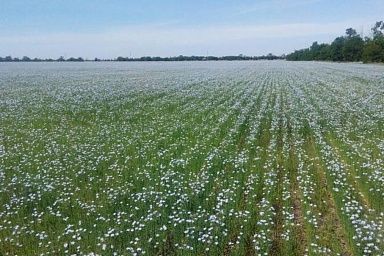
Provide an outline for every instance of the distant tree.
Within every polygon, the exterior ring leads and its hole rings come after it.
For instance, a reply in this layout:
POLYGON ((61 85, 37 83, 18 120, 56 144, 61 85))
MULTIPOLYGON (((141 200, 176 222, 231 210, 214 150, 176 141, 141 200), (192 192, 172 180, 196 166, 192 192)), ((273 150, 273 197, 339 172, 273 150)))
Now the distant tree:
POLYGON ((319 45, 317 41, 316 41, 314 42, 313 42, 309 50, 310 50, 309 56, 308 57, 312 60, 317 60, 318 58, 319 53, 320 49, 319 45))
POLYGON ((327 44, 319 44, 316 40, 311 46, 308 53, 307 54, 306 58, 312 60, 330 60, 330 46, 327 44))
POLYGON ((372 29, 374 39, 379 37, 383 37, 384 35, 384 21, 378 21, 378 23, 377 21, 372 29))
POLYGON ((364 42, 362 38, 356 32, 356 30, 350 28, 346 30, 346 36, 342 50, 343 58, 344 61, 360 61, 362 57, 362 53, 364 48, 364 42))
POLYGON ((344 61, 353 61, 376 62, 384 62, 384 21, 377 21, 372 28, 373 36, 372 38, 367 37, 364 39, 357 33, 355 29, 351 28, 346 29, 345 36, 336 37, 331 44, 318 44, 318 42, 312 43, 311 47, 306 49, 296 50, 286 56, 286 60, 321 60, 344 61))
POLYGON ((219 58, 214 56, 208 56, 204 59, 206 60, 215 61, 219 60, 219 58))
POLYGON ((352 28, 348 28, 347 30, 346 28, 346 34, 348 38, 354 37, 358 35, 357 34, 356 30, 352 28))
POLYGON ((10 56, 6 56, 4 59, 4 61, 11 62, 9 61, 13 61, 12 57, 10 56))
POLYGON ((179 55, 176 59, 178 61, 182 61, 186 60, 184 56, 183 55, 179 55))
POLYGON ((153 59, 149 56, 143 56, 145 57, 141 57, 140 60, 143 61, 150 61, 153 59))
POLYGON ((274 55, 271 53, 270 52, 267 56, 267 60, 273 60, 274 59, 274 55))
POLYGON ((343 56, 343 52, 342 51, 344 46, 345 40, 345 38, 343 37, 338 37, 332 42, 331 47, 331 56, 333 61, 342 61, 344 60, 343 56))
POLYGON ((116 60, 119 61, 127 61, 127 58, 126 58, 119 56, 119 58, 118 56, 116 60))
POLYGON ((65 58, 62 56, 61 56, 56 60, 60 62, 62 61, 65 61, 65 58))
POLYGON ((85 60, 83 58, 79 57, 78 58, 70 57, 71 58, 67 59, 67 61, 72 62, 82 62, 85 60))
POLYGON ((365 46, 362 54, 362 58, 363 62, 384 62, 384 21, 377 21, 371 29, 373 33, 373 38, 366 38, 365 41, 365 46))
POLYGON ((381 46, 376 42, 373 40, 369 40, 371 41, 367 41, 362 54, 362 58, 363 62, 367 63, 368 62, 379 62, 383 61, 383 50, 381 46))
POLYGON ((22 61, 26 61, 27 62, 31 61, 31 59, 29 57, 25 56, 23 56, 22 59, 22 61))
POLYGON ((318 58, 318 60, 321 60, 328 61, 332 59, 331 52, 331 48, 329 44, 320 44, 318 58))

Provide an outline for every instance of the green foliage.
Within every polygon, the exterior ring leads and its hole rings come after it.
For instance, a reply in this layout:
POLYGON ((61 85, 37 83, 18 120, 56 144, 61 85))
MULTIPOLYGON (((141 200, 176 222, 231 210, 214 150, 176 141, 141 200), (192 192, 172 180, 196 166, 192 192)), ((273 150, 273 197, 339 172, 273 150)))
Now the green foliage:
POLYGON ((378 23, 377 21, 372 29, 373 33, 373 37, 376 38, 382 38, 384 35, 384 21, 378 21, 378 23))
POLYGON ((372 40, 368 40, 365 45, 362 55, 362 59, 364 63, 371 62, 384 62, 384 37, 382 36, 372 40))
POLYGON ((338 37, 332 42, 331 47, 332 60, 335 61, 343 61, 343 50, 345 42, 345 38, 343 37, 338 37))
POLYGON ((362 56, 362 54, 364 47, 364 43, 363 39, 359 36, 352 36, 354 37, 347 38, 344 43, 342 50, 342 55, 344 60, 347 61, 360 61, 362 56))
POLYGON ((340 62, 344 61, 351 62, 362 61, 366 63, 369 62, 384 62, 384 21, 378 21, 372 28, 373 38, 362 39, 355 29, 351 28, 346 29, 346 35, 338 37, 330 44, 319 44, 318 42, 314 42, 310 48, 298 50, 286 56, 286 59, 292 61, 309 61, 313 60, 332 61, 336 61, 340 62))

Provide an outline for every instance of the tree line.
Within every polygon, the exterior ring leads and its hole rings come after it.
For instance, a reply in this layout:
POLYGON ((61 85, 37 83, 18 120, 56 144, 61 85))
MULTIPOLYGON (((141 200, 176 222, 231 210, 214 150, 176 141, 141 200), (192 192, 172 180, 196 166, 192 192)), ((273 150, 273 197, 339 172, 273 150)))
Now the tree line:
POLYGON ((181 55, 173 57, 160 57, 146 56, 137 58, 125 57, 120 56, 114 59, 102 59, 96 58, 91 60, 87 60, 80 57, 76 58, 73 57, 66 59, 62 56, 57 59, 47 58, 49 59, 31 58, 25 56, 21 58, 13 58, 12 56, 0 57, 0 62, 72 62, 95 61, 215 61, 224 60, 228 61, 241 60, 269 60, 284 59, 285 57, 284 55, 280 56, 275 55, 270 53, 271 54, 259 56, 247 56, 242 54, 233 56, 223 56, 219 57, 213 56, 185 56, 181 55))
POLYGON ((259 56, 247 56, 242 54, 238 55, 230 56, 223 56, 219 57, 215 56, 185 56, 181 55, 173 57, 156 57, 146 56, 138 58, 119 57, 115 60, 118 61, 215 61, 224 60, 228 61, 243 60, 270 60, 283 59, 285 58, 284 54, 283 56, 277 56, 270 53, 271 54, 259 56))
POLYGON ((57 59, 47 58, 44 59, 40 58, 31 58, 27 56, 23 56, 22 58, 15 57, 14 59, 12 56, 1 57, 0 55, 0 62, 62 62, 66 61, 73 62, 81 62, 85 61, 83 58, 79 57, 77 58, 71 57, 67 59, 66 59, 62 56, 57 59))
POLYGON ((384 21, 379 21, 371 28, 372 32, 372 36, 363 38, 357 33, 355 29, 351 28, 346 29, 345 35, 335 38, 331 44, 314 42, 312 44, 309 48, 294 51, 293 53, 287 55, 286 59, 290 61, 310 61, 315 60, 344 62, 342 61, 351 62, 358 62, 362 61, 365 63, 380 62, 384 62, 384 21))

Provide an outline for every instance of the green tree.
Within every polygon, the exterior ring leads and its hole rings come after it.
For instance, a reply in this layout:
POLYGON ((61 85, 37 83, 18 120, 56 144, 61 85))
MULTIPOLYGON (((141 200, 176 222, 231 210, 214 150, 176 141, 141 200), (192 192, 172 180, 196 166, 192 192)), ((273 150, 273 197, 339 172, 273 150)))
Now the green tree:
POLYGON ((318 58, 318 60, 326 60, 328 61, 332 59, 331 56, 331 48, 329 44, 320 44, 318 58))
POLYGON ((372 29, 374 39, 377 38, 383 37, 384 35, 384 21, 378 21, 378 23, 377 21, 372 29))
POLYGON ((357 34, 355 30, 351 29, 347 29, 346 33, 347 35, 346 40, 345 38, 344 44, 342 49, 343 59, 345 61, 361 61, 363 49, 364 49, 364 42, 362 38, 358 35, 357 34))
POLYGON ((342 61, 344 60, 343 53, 342 51, 345 43, 345 38, 343 37, 338 37, 332 42, 331 47, 331 59, 334 61, 342 61))
POLYGON ((347 38, 349 38, 356 37, 357 35, 357 34, 356 30, 352 28, 348 28, 347 30, 346 28, 346 32, 347 38))
POLYGON ((310 48, 298 50, 296 50, 292 53, 286 56, 286 60, 290 60, 294 61, 301 60, 320 60, 343 61, 359 61, 363 60, 365 62, 384 62, 384 21, 377 21, 372 28, 373 36, 372 38, 365 38, 364 41, 354 28, 347 28, 344 36, 337 37, 331 44, 320 44, 317 42, 313 42, 310 48))
POLYGON ((362 58, 364 62, 384 62, 384 21, 379 21, 375 23, 375 24, 372 28, 373 35, 373 39, 367 38, 366 40, 364 49, 362 54, 362 58))

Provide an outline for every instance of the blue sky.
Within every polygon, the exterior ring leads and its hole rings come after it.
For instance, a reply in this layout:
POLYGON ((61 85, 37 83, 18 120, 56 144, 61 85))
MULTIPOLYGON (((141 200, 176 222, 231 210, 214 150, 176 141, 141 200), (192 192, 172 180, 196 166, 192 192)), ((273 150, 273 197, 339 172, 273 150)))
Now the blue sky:
POLYGON ((289 0, 232 1, 226 0, 201 1, 165 0, 159 1, 85 0, 0 0, 0 55, 43 57, 74 56, 109 58, 119 56, 141 56, 146 55, 161 56, 180 55, 225 55, 238 54, 257 55, 270 53, 281 54, 307 46, 316 40, 320 42, 330 42, 335 36, 343 34, 346 28, 352 26, 359 32, 369 35, 369 29, 375 21, 384 19, 384 0, 378 0, 289 0))

